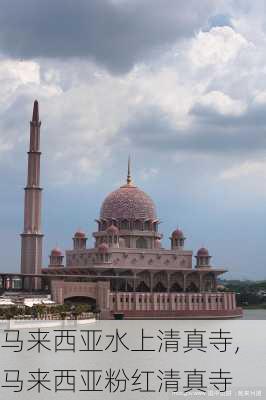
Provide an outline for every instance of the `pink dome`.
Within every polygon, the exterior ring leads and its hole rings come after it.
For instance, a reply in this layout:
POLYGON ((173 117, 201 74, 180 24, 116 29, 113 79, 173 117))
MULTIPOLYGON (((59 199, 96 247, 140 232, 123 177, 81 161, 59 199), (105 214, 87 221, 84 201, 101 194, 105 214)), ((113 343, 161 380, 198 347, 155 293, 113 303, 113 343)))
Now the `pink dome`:
POLYGON ((137 187, 131 184, 127 184, 110 193, 105 199, 102 205, 100 213, 100 218, 105 219, 114 219, 121 220, 125 219, 132 220, 142 219, 149 220, 153 220, 157 219, 155 206, 151 198, 144 192, 137 187))
POLYGON ((77 231, 74 236, 76 238, 85 238, 86 236, 84 232, 82 231, 77 231))
POLYGON ((62 252, 59 248, 55 248, 51 250, 51 256, 62 256, 62 252))
POLYGON ((178 239, 184 238, 184 234, 183 233, 180 229, 177 229, 172 232, 172 237, 178 239))
POLYGON ((205 248, 200 248, 197 253, 197 256, 205 256, 205 257, 209 256, 209 253, 207 249, 205 248))
POLYGON ((108 251, 109 249, 109 247, 107 243, 101 243, 98 247, 98 251, 103 253, 108 251))
POLYGON ((119 231, 119 229, 114 225, 112 225, 108 227, 106 231, 108 234, 117 235, 118 235, 119 231))

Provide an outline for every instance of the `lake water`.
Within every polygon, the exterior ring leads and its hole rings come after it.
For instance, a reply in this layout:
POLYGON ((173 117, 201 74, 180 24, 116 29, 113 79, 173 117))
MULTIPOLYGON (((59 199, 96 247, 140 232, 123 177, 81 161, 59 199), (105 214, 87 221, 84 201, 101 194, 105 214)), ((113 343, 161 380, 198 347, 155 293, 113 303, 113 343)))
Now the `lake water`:
POLYGON ((243 319, 248 320, 266 320, 266 310, 264 309, 260 310, 260 309, 256 310, 244 310, 244 312, 243 319))

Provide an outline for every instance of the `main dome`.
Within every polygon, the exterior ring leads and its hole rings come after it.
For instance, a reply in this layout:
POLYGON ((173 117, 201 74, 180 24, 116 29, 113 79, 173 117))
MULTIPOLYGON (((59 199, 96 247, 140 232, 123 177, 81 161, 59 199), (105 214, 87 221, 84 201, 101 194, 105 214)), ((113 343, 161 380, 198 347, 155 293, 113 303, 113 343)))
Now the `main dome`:
POLYGON ((130 220, 155 220, 157 219, 155 206, 151 198, 144 192, 137 187, 130 183, 122 186, 118 189, 110 193, 105 199, 101 207, 100 214, 100 219, 114 219, 121 220, 125 219, 130 220))

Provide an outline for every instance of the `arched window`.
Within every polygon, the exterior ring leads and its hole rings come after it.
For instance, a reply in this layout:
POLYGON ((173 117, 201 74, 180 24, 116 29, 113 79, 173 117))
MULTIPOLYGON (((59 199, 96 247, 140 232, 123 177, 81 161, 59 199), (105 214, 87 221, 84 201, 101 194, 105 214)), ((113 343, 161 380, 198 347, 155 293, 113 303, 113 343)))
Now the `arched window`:
POLYGON ((134 226, 136 230, 142 230, 142 222, 140 220, 136 220, 134 226))
POLYGON ((151 227, 150 221, 145 221, 144 226, 144 230, 149 231, 150 229, 150 225, 151 227))
POLYGON ((136 243, 136 247, 139 248, 147 248, 147 240, 145 238, 141 237, 137 239, 136 243))
POLYGON ((129 229, 129 222, 126 220, 122 220, 121 223, 121 229, 129 229))
POLYGON ((130 248, 131 247, 130 238, 128 237, 126 237, 124 238, 125 242, 125 246, 123 247, 127 247, 130 248))

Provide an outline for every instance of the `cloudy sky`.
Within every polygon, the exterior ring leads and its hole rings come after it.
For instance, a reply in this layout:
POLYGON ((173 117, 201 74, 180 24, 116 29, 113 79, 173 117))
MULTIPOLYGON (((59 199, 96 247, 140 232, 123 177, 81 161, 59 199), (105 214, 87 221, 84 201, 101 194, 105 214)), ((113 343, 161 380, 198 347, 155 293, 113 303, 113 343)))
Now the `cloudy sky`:
POLYGON ((125 181, 127 157, 131 153, 133 180, 155 200, 164 236, 164 245, 168 246, 170 232, 179 225, 187 237, 187 247, 195 251, 203 245, 209 248, 215 266, 225 266, 231 271, 225 277, 260 279, 266 278, 266 75, 266 3, 262 0, 188 0, 184 1, 166 0, 53 0, 41 1, 1 0, 0 29, 0 215, 1 271, 19 271, 20 257, 20 234, 23 223, 23 189, 26 179, 26 154, 29 137, 29 124, 34 98, 39 99, 42 128, 43 229, 45 236, 44 266, 48 261, 48 253, 55 244, 65 250, 71 246, 73 232, 80 227, 90 235, 96 228, 94 220, 98 216, 101 203, 106 195, 125 181))

